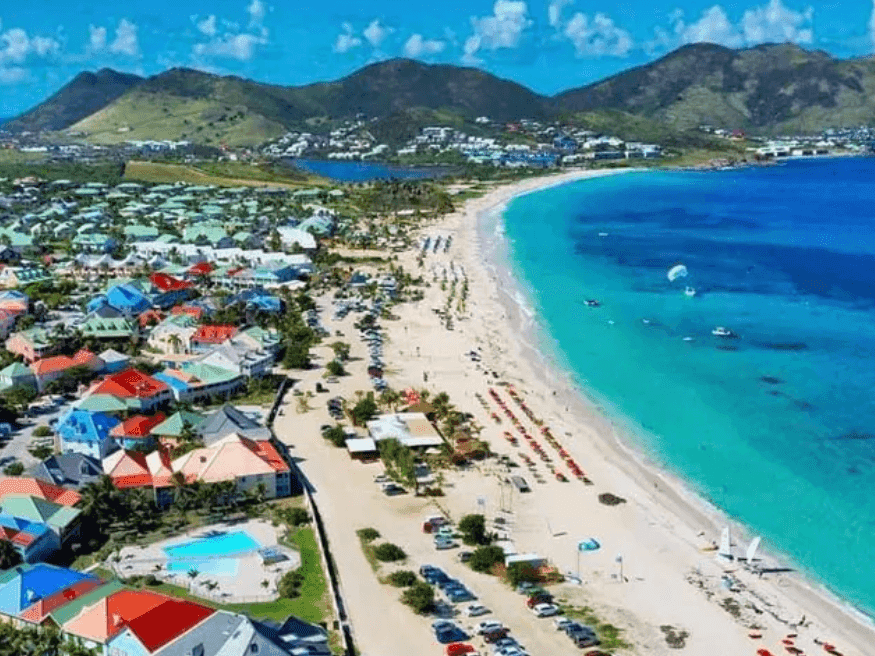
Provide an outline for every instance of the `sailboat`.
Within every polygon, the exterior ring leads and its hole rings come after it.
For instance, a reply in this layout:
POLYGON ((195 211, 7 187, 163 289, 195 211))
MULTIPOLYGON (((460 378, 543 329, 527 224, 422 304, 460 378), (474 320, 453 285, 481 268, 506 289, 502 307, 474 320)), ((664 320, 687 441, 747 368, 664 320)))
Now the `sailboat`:
POLYGON ((694 297, 697 293, 696 289, 690 286, 687 286, 684 291, 684 294, 688 297, 694 297))

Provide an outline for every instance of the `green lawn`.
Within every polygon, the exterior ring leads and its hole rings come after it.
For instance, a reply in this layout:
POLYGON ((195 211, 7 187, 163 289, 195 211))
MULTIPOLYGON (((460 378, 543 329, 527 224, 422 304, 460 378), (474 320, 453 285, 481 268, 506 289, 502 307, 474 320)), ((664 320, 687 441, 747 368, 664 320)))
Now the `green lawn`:
MULTIPOLYGON (((246 604, 222 604, 201 598, 191 594, 183 587, 167 583, 161 583, 147 588, 177 597, 191 600, 212 607, 230 611, 244 613, 254 618, 269 619, 283 622, 290 614, 312 623, 327 622, 330 626, 333 613, 326 577, 322 569, 320 553, 313 528, 308 526, 299 529, 290 535, 289 544, 299 550, 301 557, 300 570, 304 576, 299 597, 292 599, 281 598, 276 601, 246 604)), ((112 578, 111 573, 99 570, 100 574, 112 578)))

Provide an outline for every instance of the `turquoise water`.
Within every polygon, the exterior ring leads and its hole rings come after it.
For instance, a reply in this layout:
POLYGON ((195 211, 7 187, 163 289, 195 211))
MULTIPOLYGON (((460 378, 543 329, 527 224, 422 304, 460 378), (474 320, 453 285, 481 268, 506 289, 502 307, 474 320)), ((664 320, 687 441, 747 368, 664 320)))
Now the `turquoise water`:
POLYGON ((690 483, 697 492, 763 536, 765 543, 869 613, 875 610, 875 570, 870 566, 875 518, 875 354, 875 186, 875 160, 803 161, 773 168, 715 172, 646 172, 584 181, 520 197, 505 212, 505 228, 516 273, 528 289, 551 341, 581 384, 632 426, 639 448, 690 483), (669 281, 667 271, 682 262, 689 276, 669 281), (716 326, 730 328, 737 340, 711 335, 716 326), (601 307, 587 307, 586 299, 598 299, 601 307), (692 298, 683 293, 687 285, 697 291, 692 298))
POLYGON ((231 556, 241 556, 256 551, 262 545, 244 530, 230 533, 221 533, 176 545, 163 548, 168 557, 167 570, 188 572, 193 569, 201 573, 222 576, 231 576, 236 575, 240 559, 231 556))

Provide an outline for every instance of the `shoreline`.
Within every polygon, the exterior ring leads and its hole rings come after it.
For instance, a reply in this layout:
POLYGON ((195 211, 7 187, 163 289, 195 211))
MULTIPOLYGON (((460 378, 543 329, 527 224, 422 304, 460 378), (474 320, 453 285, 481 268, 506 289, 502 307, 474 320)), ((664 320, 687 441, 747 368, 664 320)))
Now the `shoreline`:
MULTIPOLYGON (((691 485, 634 447, 634 425, 621 416, 615 418, 598 400, 598 394, 582 385, 568 365, 563 362, 548 331, 539 321, 530 294, 516 277, 510 258, 510 245, 504 234, 503 215, 506 206, 517 197, 579 180, 647 169, 619 169, 606 171, 585 170, 526 180, 492 190, 483 197, 469 201, 462 213, 474 224, 458 226, 474 243, 474 256, 465 265, 479 268, 498 293, 495 299, 503 310, 503 320, 514 342, 513 347, 537 379, 558 381, 568 389, 552 399, 566 408, 566 416, 557 413, 545 418, 550 426, 561 426, 560 432, 566 432, 570 423, 578 433, 581 425, 586 426, 599 455, 626 474, 639 487, 639 491, 686 526, 688 535, 701 535, 702 530, 712 535, 725 525, 731 526, 735 534, 749 539, 751 532, 737 519, 729 517, 717 506, 696 492, 691 485)), ((755 585, 808 611, 803 617, 813 615, 822 621, 821 633, 842 636, 842 641, 851 643, 862 652, 875 635, 872 617, 846 600, 809 572, 795 569, 790 576, 764 581, 755 585)), ((765 548, 767 561, 791 562, 788 557, 765 548)), ((527 386, 527 379, 515 371, 513 375, 503 375, 502 379, 527 386)), ((695 543, 686 538, 687 544, 695 550, 695 543)))

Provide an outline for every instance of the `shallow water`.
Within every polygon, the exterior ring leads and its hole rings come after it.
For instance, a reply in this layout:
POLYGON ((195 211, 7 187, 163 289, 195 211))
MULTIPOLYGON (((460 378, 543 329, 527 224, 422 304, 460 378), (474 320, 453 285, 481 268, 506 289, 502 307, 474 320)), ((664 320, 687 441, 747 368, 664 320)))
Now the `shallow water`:
POLYGON ((842 595, 871 613, 875 608, 875 571, 870 567, 875 521, 875 358, 875 186, 875 159, 797 161, 776 167, 717 172, 651 172, 591 179, 514 199, 504 215, 515 270, 531 294, 548 335, 579 381, 636 427, 641 449, 689 482, 699 493, 764 536, 764 544, 781 552, 842 595), (666 272, 681 262, 690 274, 670 282, 666 272), (727 326, 738 338, 712 336, 716 326, 727 326), (601 307, 587 307, 586 299, 598 299, 601 307), (683 293, 688 285, 697 291, 692 298, 683 293))

